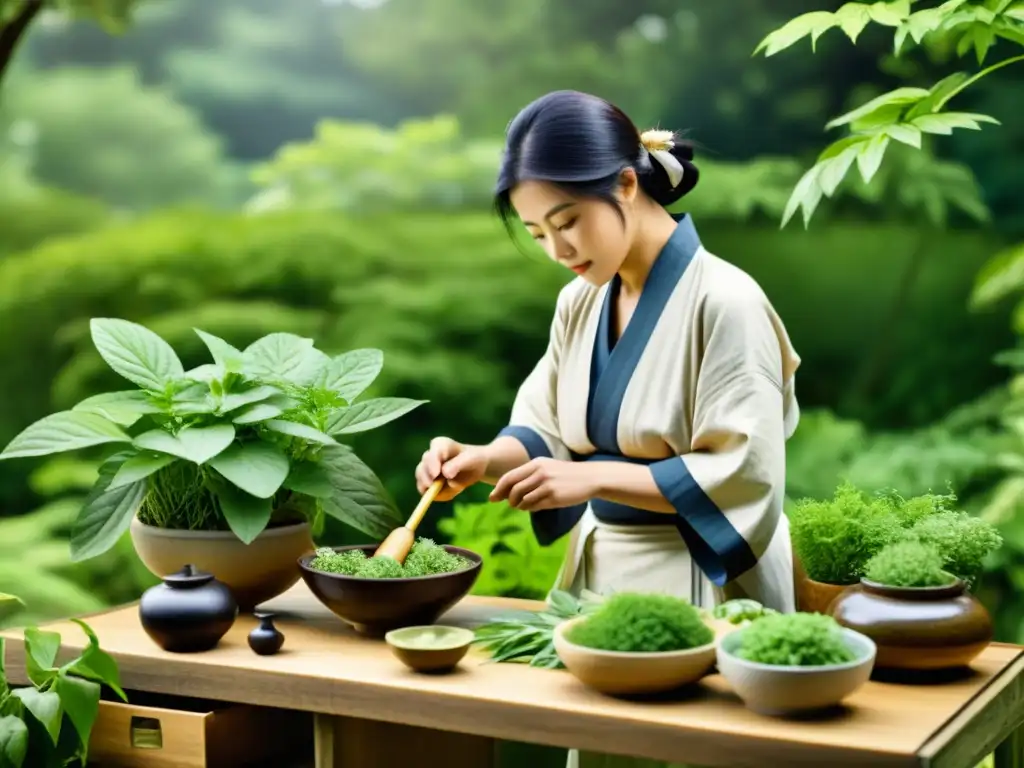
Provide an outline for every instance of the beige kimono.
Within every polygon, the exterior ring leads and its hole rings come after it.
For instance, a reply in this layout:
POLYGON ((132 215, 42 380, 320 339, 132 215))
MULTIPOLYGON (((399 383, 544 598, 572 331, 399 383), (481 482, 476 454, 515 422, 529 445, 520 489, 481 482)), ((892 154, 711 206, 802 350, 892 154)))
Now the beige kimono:
MULTIPOLYGON (((620 340, 610 343, 611 314, 619 278, 597 289, 580 278, 567 285, 559 296, 547 351, 520 388, 504 434, 521 440, 530 455, 577 461, 628 461, 648 465, 657 486, 676 511, 675 515, 639 510, 597 499, 576 507, 535 512, 531 517, 536 537, 544 545, 570 534, 567 556, 556 586, 565 589, 656 591, 680 595, 705 608, 726 598, 746 596, 781 611, 794 611, 792 556, 783 505, 786 441, 796 429, 799 413, 794 391, 794 375, 800 361, 780 320, 761 289, 747 274, 703 249, 689 216, 683 216, 652 268, 636 308, 620 340)), ((592 757, 579 765, 613 765, 607 758, 592 757)))

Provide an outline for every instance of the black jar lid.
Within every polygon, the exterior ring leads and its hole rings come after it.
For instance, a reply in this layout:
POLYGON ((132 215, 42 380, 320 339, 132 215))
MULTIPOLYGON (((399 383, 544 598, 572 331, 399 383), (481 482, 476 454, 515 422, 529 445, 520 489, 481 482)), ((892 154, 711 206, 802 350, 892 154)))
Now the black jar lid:
POLYGON ((215 577, 210 573, 197 570, 193 564, 186 564, 181 571, 163 577, 163 581, 169 586, 176 588, 188 589, 202 586, 213 581, 215 577))

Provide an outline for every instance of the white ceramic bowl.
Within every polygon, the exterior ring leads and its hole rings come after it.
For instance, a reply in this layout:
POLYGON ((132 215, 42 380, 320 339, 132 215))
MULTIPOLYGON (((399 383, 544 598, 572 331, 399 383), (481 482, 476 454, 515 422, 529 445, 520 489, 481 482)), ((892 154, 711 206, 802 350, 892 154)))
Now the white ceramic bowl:
MULTIPOLYGON (((566 631, 587 617, 579 617, 559 624, 553 632, 553 643, 556 651, 568 671, 586 686, 610 695, 637 695, 669 691, 698 680, 709 672, 715 661, 716 641, 688 650, 662 652, 619 652, 595 649, 571 643, 565 636, 566 631)), ((712 629, 718 628, 709 622, 712 629)))
POLYGON ((848 646, 856 656, 855 660, 841 664, 818 666, 781 666, 750 662, 733 654, 744 636, 741 630, 722 636, 717 646, 717 668, 748 708, 765 715, 786 715, 826 708, 838 704, 869 680, 876 657, 876 644, 866 635, 844 628, 842 632, 848 646))

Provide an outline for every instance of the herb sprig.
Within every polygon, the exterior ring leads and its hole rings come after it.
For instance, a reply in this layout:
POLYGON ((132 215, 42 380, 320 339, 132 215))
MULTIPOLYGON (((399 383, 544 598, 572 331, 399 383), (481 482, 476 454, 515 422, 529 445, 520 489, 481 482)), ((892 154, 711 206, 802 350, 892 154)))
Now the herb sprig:
POLYGON ((490 653, 492 662, 505 662, 526 663, 530 666, 551 669, 565 668, 554 649, 553 636, 555 627, 567 620, 577 616, 590 614, 603 603, 604 598, 597 594, 584 590, 578 598, 569 593, 554 589, 548 596, 546 610, 537 612, 525 611, 506 614, 494 618, 477 628, 475 642, 490 653))

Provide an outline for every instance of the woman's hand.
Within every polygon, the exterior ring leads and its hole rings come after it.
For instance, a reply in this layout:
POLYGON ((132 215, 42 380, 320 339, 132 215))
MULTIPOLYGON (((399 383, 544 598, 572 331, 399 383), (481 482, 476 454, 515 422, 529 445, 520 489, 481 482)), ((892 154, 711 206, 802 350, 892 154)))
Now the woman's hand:
POLYGON ((428 449, 423 455, 415 473, 418 491, 423 494, 438 477, 445 477, 446 483, 436 498, 437 501, 449 501, 468 487, 482 480, 488 467, 488 458, 483 448, 476 446, 467 446, 446 437, 437 437, 432 440, 428 449))
POLYGON ((506 500, 511 507, 530 512, 571 506, 589 501, 597 495, 598 487, 594 467, 581 463, 544 458, 538 458, 529 461, 521 466, 506 473, 499 479, 489 497, 491 501, 506 500))

